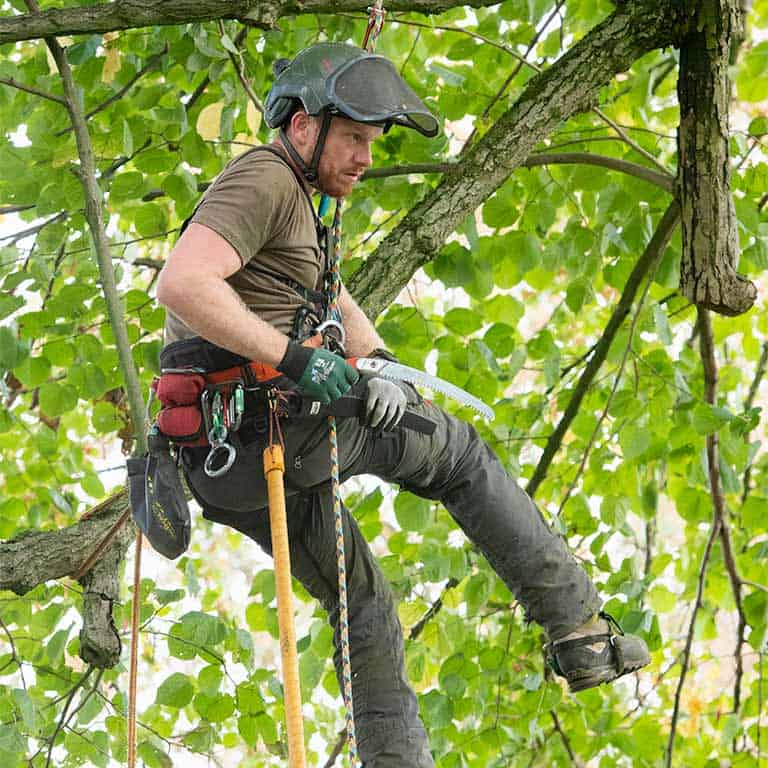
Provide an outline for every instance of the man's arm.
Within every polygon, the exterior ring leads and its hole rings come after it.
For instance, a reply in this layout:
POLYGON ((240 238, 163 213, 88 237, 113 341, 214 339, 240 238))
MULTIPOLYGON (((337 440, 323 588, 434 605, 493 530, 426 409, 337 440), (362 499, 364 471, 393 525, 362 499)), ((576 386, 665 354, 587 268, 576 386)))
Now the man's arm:
POLYGON ((277 366, 286 352, 288 338, 248 309, 225 280, 241 268, 240 256, 228 241, 203 224, 191 223, 177 243, 161 272, 157 288, 157 298, 200 336, 222 347, 248 358, 277 366))
POLYGON ((385 346, 383 341, 376 331, 373 325, 348 292, 343 284, 338 302, 343 315, 344 326, 346 333, 346 355, 364 357, 369 355, 374 349, 381 348, 385 346))

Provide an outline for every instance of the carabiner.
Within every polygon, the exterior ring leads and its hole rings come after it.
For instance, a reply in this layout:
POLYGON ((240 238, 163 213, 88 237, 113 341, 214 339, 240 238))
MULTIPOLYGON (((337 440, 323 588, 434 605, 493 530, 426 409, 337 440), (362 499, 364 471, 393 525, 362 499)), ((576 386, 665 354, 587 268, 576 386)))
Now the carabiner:
POLYGON ((204 470, 207 476, 214 478, 218 477, 229 471, 233 464, 236 458, 236 449, 229 443, 222 442, 212 445, 211 449, 206 458, 204 465, 204 470), (222 466, 214 469, 213 464, 215 457, 220 450, 226 450, 227 454, 226 458, 222 466))
POLYGON ((321 334, 324 343, 331 352, 338 352, 342 355, 345 355, 346 335, 345 330, 342 324, 338 321, 331 319, 327 319, 314 328, 312 332, 321 334))

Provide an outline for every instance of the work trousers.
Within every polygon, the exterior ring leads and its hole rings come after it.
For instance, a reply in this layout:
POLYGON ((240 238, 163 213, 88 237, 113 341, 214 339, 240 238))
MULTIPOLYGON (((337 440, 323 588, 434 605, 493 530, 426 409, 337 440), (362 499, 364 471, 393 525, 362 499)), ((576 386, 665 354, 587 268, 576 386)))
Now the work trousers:
MULTIPOLYGON (((399 427, 380 435, 360 425, 356 418, 337 419, 341 481, 357 474, 371 474, 427 499, 439 500, 528 612, 528 616, 544 627, 551 639, 558 639, 582 624, 600 608, 598 594, 561 539, 552 532, 531 500, 510 476, 473 427, 425 401, 411 388, 404 385, 410 409, 434 421, 438 427, 430 436, 399 427)), ((366 768, 432 768, 434 764, 414 693, 406 680, 403 634, 389 586, 354 518, 343 508, 354 709, 360 758, 366 768)), ((341 670, 336 549, 327 421, 285 420, 287 513, 292 573, 325 608, 334 631, 336 673, 341 681, 341 670)), ((271 538, 262 461, 263 442, 239 447, 236 463, 223 478, 211 479, 202 471, 202 452, 192 453, 185 460, 187 479, 207 518, 245 533, 271 555, 271 538)), ((364 395, 364 382, 359 382, 350 394, 364 395)))

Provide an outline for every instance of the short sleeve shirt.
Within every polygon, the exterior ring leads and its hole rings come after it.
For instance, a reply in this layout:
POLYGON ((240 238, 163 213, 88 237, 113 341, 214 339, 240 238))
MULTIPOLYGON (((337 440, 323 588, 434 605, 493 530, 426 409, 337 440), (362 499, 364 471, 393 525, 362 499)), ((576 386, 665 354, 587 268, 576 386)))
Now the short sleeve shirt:
MULTIPOLYGON (((207 226, 228 241, 238 254, 243 266, 226 280, 248 308, 282 332, 290 334, 297 309, 307 301, 285 281, 293 281, 308 290, 321 290, 325 257, 318 244, 314 213, 307 195, 286 161, 263 149, 249 151, 232 160, 208 188, 189 221, 207 226)), ((165 344, 198 335, 169 310, 166 317, 165 344)))

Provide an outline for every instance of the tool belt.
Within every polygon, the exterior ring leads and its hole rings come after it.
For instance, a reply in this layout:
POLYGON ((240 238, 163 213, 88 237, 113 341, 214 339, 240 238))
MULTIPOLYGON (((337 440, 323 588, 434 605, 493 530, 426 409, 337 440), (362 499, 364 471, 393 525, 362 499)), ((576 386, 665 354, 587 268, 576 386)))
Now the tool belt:
MULTIPOLYGON (((210 478, 226 474, 236 458, 236 449, 229 440, 232 435, 241 431, 263 433, 269 405, 279 395, 279 415, 289 418, 315 418, 330 415, 341 417, 359 417, 365 408, 362 398, 344 396, 328 405, 304 398, 296 391, 294 382, 270 366, 232 353, 201 338, 197 337, 169 344, 161 353, 161 377, 154 382, 156 396, 163 405, 157 420, 158 431, 176 446, 196 447, 210 445, 204 468, 210 478)), ((428 434, 434 433, 435 423, 415 413, 406 411, 401 422, 404 427, 428 434)))

